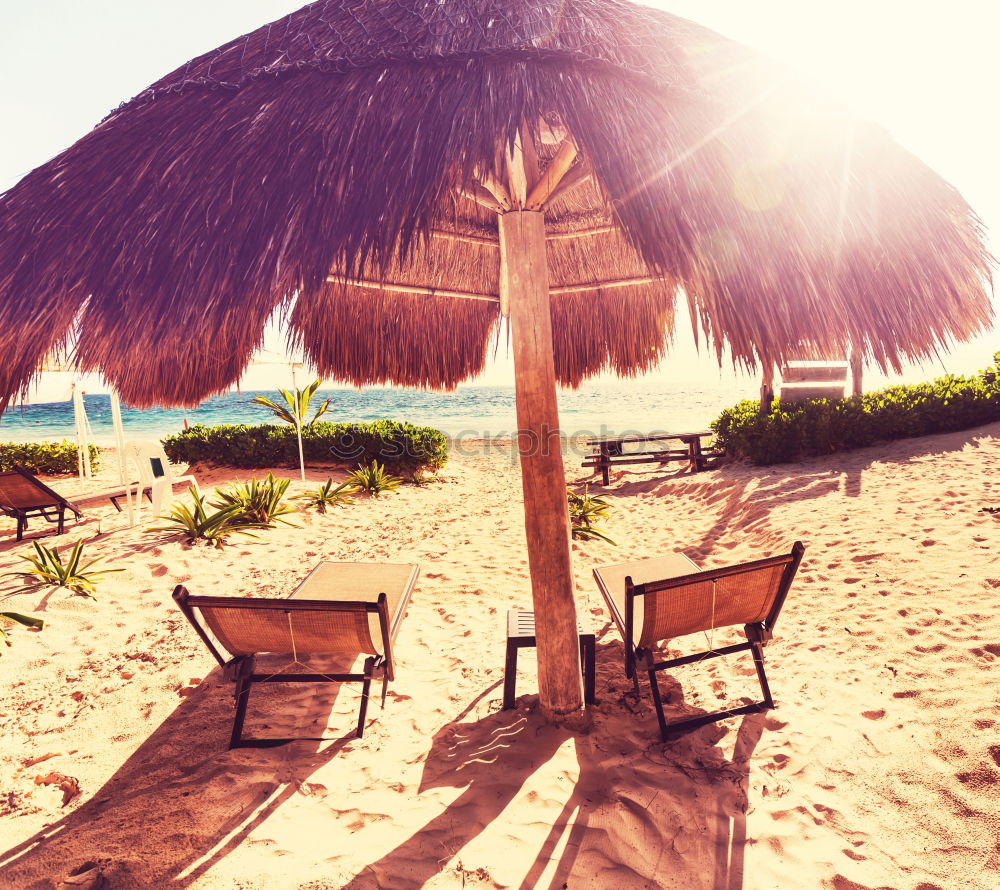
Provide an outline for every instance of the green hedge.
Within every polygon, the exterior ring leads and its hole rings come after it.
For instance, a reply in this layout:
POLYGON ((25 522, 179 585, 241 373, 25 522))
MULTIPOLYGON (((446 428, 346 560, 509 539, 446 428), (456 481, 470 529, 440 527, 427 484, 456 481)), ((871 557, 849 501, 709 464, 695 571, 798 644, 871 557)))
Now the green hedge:
MULTIPOLYGON (((384 420, 371 423, 339 423, 317 422, 303 429, 303 451, 306 462, 343 462, 356 465, 377 460, 393 472, 411 474, 425 468, 437 469, 444 465, 448 457, 446 438, 440 430, 384 420)), ((244 468, 257 468, 281 466, 298 466, 299 459, 295 429, 290 424, 257 426, 227 425, 208 427, 197 425, 184 432, 165 438, 163 444, 168 457, 173 462, 197 463, 202 461, 244 468)))
MULTIPOLYGON (((76 444, 65 441, 58 443, 8 443, 0 444, 0 471, 9 471, 16 465, 43 475, 77 474, 78 469, 76 444)), ((92 468, 96 471, 100 466, 101 451, 96 445, 89 445, 92 468)))
POLYGON ((758 401, 744 401, 725 411, 711 425, 716 434, 716 442, 728 455, 764 465, 872 445, 876 442, 965 429, 1000 420, 1000 356, 999 352, 994 358, 998 365, 971 377, 945 376, 924 384, 895 386, 842 400, 819 399, 798 403, 773 402, 770 413, 760 415, 758 401))

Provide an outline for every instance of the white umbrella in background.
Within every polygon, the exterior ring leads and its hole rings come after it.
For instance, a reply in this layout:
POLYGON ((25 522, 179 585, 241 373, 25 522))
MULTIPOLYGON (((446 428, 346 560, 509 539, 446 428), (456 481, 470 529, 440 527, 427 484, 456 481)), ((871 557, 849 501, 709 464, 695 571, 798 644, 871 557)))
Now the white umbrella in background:
POLYGON ((124 429, 121 414, 120 400, 116 391, 112 390, 110 392, 112 421, 113 421, 119 472, 119 480, 122 485, 126 485, 125 460, 124 450, 125 442, 124 429))
POLYGON ((92 479, 93 473, 89 448, 90 440, 89 422, 83 399, 84 392, 81 381, 74 366, 55 358, 51 358, 42 366, 41 371, 48 376, 39 378, 27 396, 14 402, 18 406, 53 404, 72 402, 76 438, 78 474, 81 481, 92 479))
POLYGON ((90 455, 89 426, 89 420, 87 416, 83 398, 84 394, 80 381, 74 380, 72 387, 72 399, 76 431, 78 466, 78 475, 82 481, 92 479, 93 473, 90 455))
MULTIPOLYGON (((85 407, 83 381, 73 364, 51 357, 40 369, 46 377, 41 377, 27 396, 13 403, 20 406, 72 402, 73 408, 77 450, 78 476, 82 482, 93 479, 93 470, 90 454, 92 431, 85 407)), ((109 390, 117 458, 119 482, 126 487, 126 498, 130 525, 135 525, 131 493, 127 486, 124 447, 125 439, 119 398, 115 390, 109 390)))

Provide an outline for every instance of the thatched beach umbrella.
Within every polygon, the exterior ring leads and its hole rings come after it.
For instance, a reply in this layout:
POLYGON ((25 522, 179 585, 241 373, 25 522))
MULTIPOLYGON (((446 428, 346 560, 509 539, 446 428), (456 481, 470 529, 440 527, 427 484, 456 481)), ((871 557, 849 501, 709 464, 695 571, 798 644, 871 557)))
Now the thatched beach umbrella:
POLYGON ((984 283, 990 268, 978 221, 957 192, 882 133, 801 92, 793 80, 734 43, 683 19, 621 0, 329 0, 317 2, 188 63, 118 109, 88 135, 0 198, 0 398, 26 388, 43 356, 71 341, 81 367, 101 372, 131 404, 192 404, 237 380, 277 308, 292 341, 323 376, 354 382, 450 387, 480 371, 500 318, 509 315, 515 365, 528 546, 536 611, 542 704, 553 713, 580 707, 575 614, 563 469, 558 446, 556 382, 573 385, 604 369, 631 376, 657 363, 665 349, 678 293, 685 294, 696 326, 721 356, 725 343, 742 366, 778 361, 800 340, 845 352, 850 346, 876 365, 893 368, 981 330, 991 316, 984 283))

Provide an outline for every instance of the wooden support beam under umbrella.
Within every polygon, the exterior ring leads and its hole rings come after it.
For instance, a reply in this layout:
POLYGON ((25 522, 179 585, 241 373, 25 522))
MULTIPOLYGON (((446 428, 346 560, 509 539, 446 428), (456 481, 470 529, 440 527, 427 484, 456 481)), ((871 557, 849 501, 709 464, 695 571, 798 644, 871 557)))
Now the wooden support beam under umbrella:
POLYGON ((577 149, 566 140, 543 176, 539 174, 534 150, 523 151, 531 135, 521 130, 508 158, 509 190, 503 197, 511 208, 498 217, 500 256, 500 313, 509 314, 514 358, 518 436, 526 531, 538 647, 539 688, 545 690, 542 704, 556 714, 570 713, 582 707, 577 621, 570 551, 570 528, 560 436, 552 335, 544 214, 545 202, 569 168, 577 149))
POLYGON ((606 371, 628 378, 655 366, 667 352, 677 298, 686 299, 698 338, 746 369, 782 363, 797 343, 807 341, 887 370, 931 356, 988 327, 993 315, 987 285, 992 266, 979 220, 957 191, 877 128, 801 88, 798 78, 715 33, 668 13, 620 0, 321 0, 187 63, 115 111, 91 133, 0 196, 0 401, 26 389, 47 352, 71 341, 81 369, 101 372, 131 405, 192 405, 238 380, 276 312, 295 347, 322 377, 350 383, 450 388, 482 371, 504 316, 509 316, 515 364, 527 541, 538 630, 541 704, 552 715, 574 711, 581 705, 572 576, 555 389, 606 371))

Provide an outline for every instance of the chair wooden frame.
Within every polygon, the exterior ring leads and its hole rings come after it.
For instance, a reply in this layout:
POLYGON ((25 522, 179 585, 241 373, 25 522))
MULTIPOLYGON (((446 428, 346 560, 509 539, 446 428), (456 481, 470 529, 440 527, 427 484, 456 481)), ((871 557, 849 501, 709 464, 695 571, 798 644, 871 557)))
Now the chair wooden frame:
MULTIPOLYGON (((320 599, 257 598, 233 597, 192 596, 182 584, 172 591, 175 602, 225 672, 225 677, 236 682, 234 694, 236 709, 229 745, 230 749, 240 747, 273 747, 302 739, 286 738, 262 739, 244 738, 243 729, 252 683, 265 682, 315 682, 362 683, 362 693, 356 732, 358 738, 362 737, 368 704, 371 682, 377 670, 382 672, 382 702, 384 706, 388 681, 394 679, 391 624, 386 593, 381 593, 375 602, 320 599), (254 671, 256 653, 225 658, 196 613, 202 607, 245 610, 264 610, 288 613, 298 611, 352 612, 378 615, 383 653, 366 657, 362 673, 293 673, 265 674, 254 671)), ((414 574, 396 609, 396 626, 405 610, 416 578, 414 574)))
POLYGON ((775 707, 764 668, 763 648, 773 635, 773 630, 804 553, 804 545, 797 540, 789 554, 757 560, 732 566, 698 572, 657 581, 634 584, 630 575, 625 580, 625 615, 620 616, 606 589, 600 584, 613 618, 618 625, 625 644, 625 672, 639 694, 638 670, 647 673, 662 738, 730 717, 763 712, 775 707), (657 661, 652 650, 635 644, 636 602, 640 597, 659 596, 685 586, 704 583, 783 565, 784 568, 766 616, 762 621, 743 625, 748 641, 662 661, 657 661), (656 674, 660 671, 742 651, 751 651, 763 698, 757 702, 667 724, 656 674))
POLYGON ((56 536, 63 534, 65 529, 65 515, 67 510, 72 512, 78 520, 83 515, 80 509, 57 492, 47 486, 32 473, 20 466, 15 466, 10 471, 0 474, 0 476, 21 476, 37 490, 48 499, 48 503, 28 506, 19 506, 13 503, 8 503, 5 498, 0 497, 0 511, 17 520, 16 540, 21 541, 27 526, 29 518, 40 517, 53 524, 57 524, 56 536))

